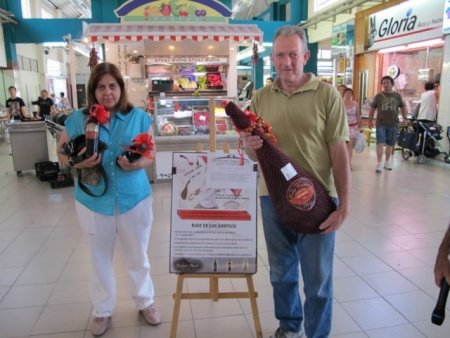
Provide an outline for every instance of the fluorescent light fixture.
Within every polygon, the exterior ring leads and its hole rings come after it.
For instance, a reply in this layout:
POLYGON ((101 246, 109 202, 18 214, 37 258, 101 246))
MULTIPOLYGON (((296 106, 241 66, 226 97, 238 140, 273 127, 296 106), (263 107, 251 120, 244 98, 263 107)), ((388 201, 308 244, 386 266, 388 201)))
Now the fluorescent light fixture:
POLYGON ((439 45, 443 45, 444 43, 443 39, 439 38, 437 39, 433 39, 431 40, 414 43, 408 44, 406 45, 408 49, 421 48, 426 47, 430 47, 439 45))
POLYGON ((428 40, 414 43, 413 43, 382 49, 381 49, 377 52, 382 53, 390 53, 394 52, 411 50, 416 49, 444 45, 444 41, 441 37, 437 39, 428 40))
POLYGON ((385 53, 391 53, 395 52, 402 51, 406 50, 406 45, 400 45, 402 46, 391 47, 379 50, 378 53, 384 54, 385 53))
POLYGON ((42 46, 45 47, 66 47, 66 42, 46 42, 42 43, 42 46))

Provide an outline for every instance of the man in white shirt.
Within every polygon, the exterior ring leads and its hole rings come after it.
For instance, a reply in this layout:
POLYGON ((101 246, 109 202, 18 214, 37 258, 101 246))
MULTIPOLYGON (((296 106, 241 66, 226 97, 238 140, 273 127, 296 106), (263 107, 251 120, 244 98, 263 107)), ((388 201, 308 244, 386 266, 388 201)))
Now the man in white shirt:
POLYGON ((436 122, 438 99, 439 95, 435 88, 435 84, 432 82, 425 82, 425 92, 422 93, 421 96, 420 106, 417 117, 418 120, 422 120, 426 122, 436 122))

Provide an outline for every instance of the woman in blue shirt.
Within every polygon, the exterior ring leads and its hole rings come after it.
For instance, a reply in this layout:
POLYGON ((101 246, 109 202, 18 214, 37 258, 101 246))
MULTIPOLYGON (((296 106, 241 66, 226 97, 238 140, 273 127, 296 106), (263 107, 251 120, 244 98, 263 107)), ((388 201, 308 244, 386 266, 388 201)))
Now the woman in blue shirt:
POLYGON ((88 108, 74 111, 65 122, 65 129, 61 135, 58 146, 58 158, 63 164, 81 170, 101 165, 104 170, 106 182, 97 185, 87 184, 88 192, 75 183, 74 193, 77 213, 91 253, 93 281, 92 288, 93 314, 94 320, 92 332, 94 336, 103 335, 107 330, 115 304, 116 296, 115 278, 113 268, 113 256, 116 238, 120 240, 131 286, 131 295, 141 313, 149 324, 156 325, 160 323, 160 315, 154 304, 154 288, 150 273, 150 265, 147 251, 153 218, 151 188, 145 169, 152 164, 152 159, 143 156, 132 162, 122 155, 124 145, 130 144, 132 139, 144 132, 153 137, 151 117, 142 110, 134 107, 128 101, 124 81, 118 67, 107 62, 97 65, 92 71, 88 85, 87 107, 100 103, 110 114, 110 120, 100 125, 99 138, 106 146, 106 150, 86 158, 82 156, 86 151, 85 147, 74 158, 65 154, 63 144, 85 133, 85 124, 90 112, 88 108))

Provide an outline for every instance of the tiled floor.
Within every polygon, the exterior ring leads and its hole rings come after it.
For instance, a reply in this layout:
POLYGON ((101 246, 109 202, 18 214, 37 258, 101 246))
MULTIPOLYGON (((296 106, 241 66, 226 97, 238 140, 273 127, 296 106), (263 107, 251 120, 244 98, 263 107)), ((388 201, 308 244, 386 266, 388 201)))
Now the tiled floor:
MULTIPOLYGON (((332 337, 351 338, 413 338, 426 337, 441 338, 450 337, 450 318, 440 327, 431 324, 430 319, 438 293, 433 281, 433 267, 436 250, 450 219, 450 165, 430 160, 424 165, 417 164, 414 159, 403 161, 398 152, 395 156, 393 171, 375 175, 375 156, 373 147, 354 157, 352 208, 351 215, 337 236, 334 285, 335 296, 332 337)), ((0 141, 0 338, 15 337, 31 337, 78 338, 91 336, 91 306, 89 296, 89 260, 76 218, 70 188, 52 190, 47 182, 39 182, 31 171, 18 178, 14 172, 8 144, 0 141)), ((152 274, 156 288, 156 302, 162 313, 164 323, 158 327, 147 326, 139 316, 128 295, 127 283, 120 253, 115 258, 118 288, 118 301, 111 328, 105 337, 130 338, 140 337, 169 338, 173 306, 172 294, 175 290, 177 276, 168 273, 169 238, 170 184, 154 184, 154 205, 155 219, 149 249, 152 265, 152 274)), ((254 338, 254 330, 249 302, 244 299, 214 302, 207 300, 182 300, 178 334, 179 338, 254 338)), ((258 303, 264 337, 268 337, 278 325, 273 315, 273 306, 263 234, 259 226, 259 269, 253 280, 259 294, 258 303)), ((244 280, 220 280, 220 291, 245 290, 244 280)), ((208 279, 191 279, 186 282, 189 291, 208 291, 208 279)))

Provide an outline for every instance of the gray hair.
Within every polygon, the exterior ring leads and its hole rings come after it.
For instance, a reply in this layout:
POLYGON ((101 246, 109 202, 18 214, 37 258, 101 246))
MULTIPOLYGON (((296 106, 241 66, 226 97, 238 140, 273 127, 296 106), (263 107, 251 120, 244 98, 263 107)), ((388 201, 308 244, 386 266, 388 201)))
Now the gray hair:
POLYGON ((273 43, 280 36, 288 36, 297 35, 300 39, 302 42, 303 48, 303 52, 308 52, 308 43, 307 36, 305 31, 302 27, 296 26, 283 26, 276 31, 275 36, 273 40, 273 43))

